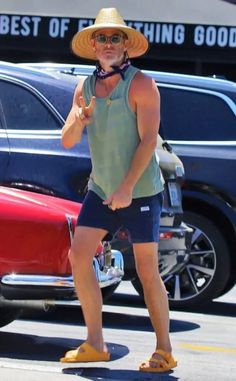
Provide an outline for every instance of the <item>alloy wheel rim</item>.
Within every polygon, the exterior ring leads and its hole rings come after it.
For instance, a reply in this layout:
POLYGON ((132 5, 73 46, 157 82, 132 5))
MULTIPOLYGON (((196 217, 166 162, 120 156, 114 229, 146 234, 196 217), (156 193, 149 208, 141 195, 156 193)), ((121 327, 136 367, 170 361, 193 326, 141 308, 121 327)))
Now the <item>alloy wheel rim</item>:
POLYGON ((174 301, 182 301, 196 298, 208 288, 214 277, 216 269, 216 253, 213 245, 208 236, 200 229, 192 225, 188 224, 193 230, 190 253, 187 261, 184 261, 182 266, 176 271, 171 272, 166 276, 162 277, 168 292, 169 300, 174 301))

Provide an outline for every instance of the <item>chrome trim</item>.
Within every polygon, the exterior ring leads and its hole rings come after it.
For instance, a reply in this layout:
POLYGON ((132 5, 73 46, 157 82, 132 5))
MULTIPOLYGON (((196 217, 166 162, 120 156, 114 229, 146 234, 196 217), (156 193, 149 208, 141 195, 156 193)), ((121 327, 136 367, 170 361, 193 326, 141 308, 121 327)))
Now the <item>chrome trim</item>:
POLYGON ((236 141, 201 141, 191 140, 187 141, 183 140, 169 140, 168 138, 168 143, 177 145, 186 145, 190 146, 192 145, 199 146, 197 145, 206 146, 211 146, 209 147, 216 146, 228 146, 232 147, 236 146, 236 141))
POLYGON ((71 215, 67 214, 65 214, 67 221, 68 229, 69 231, 70 241, 72 244, 73 236, 73 220, 71 215))
MULTIPOLYGON (((60 134, 56 135, 52 134, 53 135, 48 135, 43 132, 43 134, 36 136, 35 134, 31 134, 31 132, 25 132, 21 134, 16 132, 16 130, 13 134, 11 131, 7 130, 6 134, 12 139, 12 138, 23 139, 29 139, 34 140, 32 139, 39 140, 49 140, 47 139, 56 140, 60 140, 61 138, 60 134)), ((24 152, 24 149, 15 149, 14 152, 24 152)), ((27 150, 27 154, 29 152, 35 152, 35 150, 29 150, 31 149, 27 150)), ((0 133, 0 137, 6 137, 1 133, 0 133)), ((52 132, 50 131, 49 131, 50 133, 52 132)), ((29 129, 28 131, 30 131, 29 129)))
MULTIPOLYGON (((23 274, 18 274, 13 273, 2 276, 1 282, 3 285, 16 286, 24 286, 29 287, 33 286, 42 287, 53 287, 57 288, 59 287, 70 288, 74 288, 73 276, 55 276, 45 275, 23 274)), ((120 251, 116 250, 112 250, 112 254, 113 266, 108 268, 100 269, 99 260, 94 257, 93 264, 97 279, 99 283, 100 288, 103 288, 119 282, 120 282, 124 273, 124 266, 123 257, 120 251)))
POLYGON ((38 135, 47 135, 45 136, 52 135, 56 135, 61 136, 61 131, 59 130, 51 129, 53 130, 48 129, 48 130, 43 129, 41 130, 39 129, 35 130, 15 129, 8 128, 7 131, 10 133, 18 135, 36 135, 38 138, 38 135))
POLYGON ((18 274, 13 273, 5 275, 1 278, 1 283, 5 285, 16 286, 24 286, 55 287, 74 287, 73 279, 72 276, 61 277, 59 276, 42 275, 26 274, 18 274))

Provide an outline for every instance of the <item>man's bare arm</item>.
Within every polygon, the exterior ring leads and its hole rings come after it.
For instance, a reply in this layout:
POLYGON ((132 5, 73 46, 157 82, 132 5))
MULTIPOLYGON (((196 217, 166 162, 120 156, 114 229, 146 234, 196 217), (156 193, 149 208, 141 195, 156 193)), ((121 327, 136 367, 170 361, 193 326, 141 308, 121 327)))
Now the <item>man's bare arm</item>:
POLYGON ((83 80, 77 86, 74 95, 73 100, 72 107, 68 115, 64 125, 62 129, 62 143, 65 148, 70 148, 80 141, 84 127, 91 123, 92 119, 92 115, 96 100, 93 96, 90 103, 87 107, 82 96, 82 92, 83 80))
POLYGON ((140 75, 133 84, 133 89, 131 86, 131 98, 133 96, 135 101, 137 117, 137 126, 140 138, 140 143, 136 150, 128 173, 123 182, 122 185, 132 189, 135 185, 148 165, 156 148, 160 121, 160 95, 154 80, 140 73, 140 75))

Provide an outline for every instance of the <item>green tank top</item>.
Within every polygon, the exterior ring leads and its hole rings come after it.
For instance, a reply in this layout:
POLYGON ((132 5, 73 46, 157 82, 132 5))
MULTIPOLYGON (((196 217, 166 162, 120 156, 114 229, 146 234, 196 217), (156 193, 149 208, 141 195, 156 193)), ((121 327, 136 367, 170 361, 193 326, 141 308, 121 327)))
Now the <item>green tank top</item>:
MULTIPOLYGON (((128 98, 130 83, 138 69, 132 66, 125 71, 125 80, 120 80, 108 97, 96 98, 96 103, 93 114, 93 123, 87 126, 88 139, 92 163, 92 171, 88 185, 88 189, 93 191, 104 200, 113 193, 119 186, 128 172, 136 149, 140 142, 137 126, 137 120, 136 115, 130 107, 128 98)), ((149 164, 134 187, 132 197, 136 198, 155 195, 163 190, 163 185, 164 181, 160 171, 158 157, 154 153, 149 164)), ((86 104, 89 104, 91 97, 95 95, 95 76, 90 76, 85 79, 83 86, 83 94, 86 104)))

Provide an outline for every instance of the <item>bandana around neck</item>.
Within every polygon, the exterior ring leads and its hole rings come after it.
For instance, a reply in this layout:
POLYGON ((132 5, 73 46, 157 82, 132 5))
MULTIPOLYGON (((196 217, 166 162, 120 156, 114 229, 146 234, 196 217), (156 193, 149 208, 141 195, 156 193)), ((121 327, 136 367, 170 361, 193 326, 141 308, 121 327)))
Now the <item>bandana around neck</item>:
POLYGON ((109 72, 108 72, 104 70, 101 66, 99 62, 97 63, 96 64, 96 68, 93 73, 93 75, 97 78, 101 79, 105 79, 116 74, 120 74, 121 77, 124 81, 125 77, 124 74, 125 72, 131 64, 130 60, 127 58, 120 66, 116 65, 113 65, 110 67, 114 70, 109 72))

